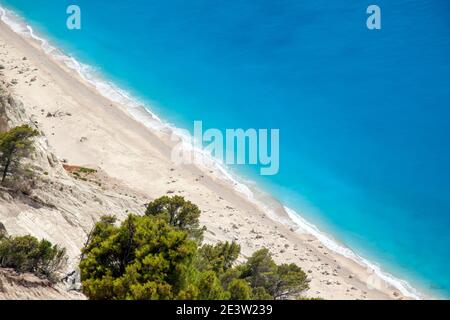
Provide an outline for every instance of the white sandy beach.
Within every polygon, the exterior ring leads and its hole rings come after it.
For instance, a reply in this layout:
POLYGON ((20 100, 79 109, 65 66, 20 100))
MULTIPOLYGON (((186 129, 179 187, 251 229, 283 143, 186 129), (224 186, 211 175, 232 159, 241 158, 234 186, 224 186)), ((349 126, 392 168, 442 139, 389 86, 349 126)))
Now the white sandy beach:
MULTIPOLYGON (((27 112, 47 137, 58 158, 69 164, 99 169, 110 177, 150 200, 166 194, 179 194, 197 204, 202 211, 201 222, 208 228, 204 239, 209 242, 224 241, 236 241, 241 245, 243 255, 247 255, 264 246, 269 248, 277 262, 295 263, 303 268, 311 280, 308 296, 329 299, 403 299, 408 298, 366 267, 329 249, 315 237, 290 224, 279 222, 269 216, 263 207, 249 200, 246 194, 237 192, 233 182, 221 178, 218 172, 189 165, 178 166, 171 162, 171 133, 166 130, 152 130, 132 117, 125 107, 106 98, 75 72, 43 51, 40 42, 13 32, 5 23, 0 22, 0 64, 4 66, 4 80, 16 98, 22 101, 27 112), (49 113, 62 115, 57 117, 48 116, 49 113)), ((281 221, 291 221, 282 206, 272 199, 266 199, 281 221)))

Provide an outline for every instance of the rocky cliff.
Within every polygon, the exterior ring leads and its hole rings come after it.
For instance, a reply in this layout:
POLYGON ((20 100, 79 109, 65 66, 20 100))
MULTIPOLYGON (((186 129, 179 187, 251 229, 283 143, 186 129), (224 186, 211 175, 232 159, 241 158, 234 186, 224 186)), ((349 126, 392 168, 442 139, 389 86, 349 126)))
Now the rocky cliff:
MULTIPOLYGON (((77 278, 77 268, 80 252, 94 223, 103 215, 115 215, 120 219, 125 217, 129 210, 138 214, 143 213, 147 200, 143 194, 138 194, 103 173, 100 168, 85 168, 76 164, 66 164, 55 155, 45 136, 41 134, 35 141, 35 149, 30 159, 26 161, 32 173, 31 177, 16 185, 0 186, 0 222, 9 235, 22 235, 29 234, 39 238, 44 238, 66 248, 69 258, 67 269, 61 276, 64 281, 55 285, 29 274, 19 275, 10 270, 0 269, 0 299, 55 299, 82 298, 81 294, 72 291, 80 288, 77 278)), ((4 84, 0 86, 0 132, 22 124, 28 124, 39 130, 39 124, 27 116, 21 103, 11 95, 8 89, 4 84)))

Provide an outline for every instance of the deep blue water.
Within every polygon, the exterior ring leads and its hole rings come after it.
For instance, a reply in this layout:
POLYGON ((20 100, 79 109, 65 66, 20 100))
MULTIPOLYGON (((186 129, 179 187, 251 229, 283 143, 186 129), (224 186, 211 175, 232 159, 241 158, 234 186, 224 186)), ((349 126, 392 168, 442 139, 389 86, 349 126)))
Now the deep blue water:
POLYGON ((218 128, 279 128, 281 132, 280 174, 270 177, 259 177, 257 167, 234 168, 270 191, 285 204, 303 213, 305 217, 365 257, 380 264, 388 271, 439 296, 450 297, 450 165, 450 2, 446 0, 307 1, 289 0, 266 1, 234 0, 213 1, 205 0, 124 1, 76 0, 2 0, 27 20, 30 25, 80 61, 97 67, 104 75, 152 104, 153 111, 164 119, 192 131, 193 120, 203 120, 204 126, 218 128), (67 5, 76 3, 82 9, 82 31, 69 31, 65 26, 67 5), (373 2, 382 8, 382 30, 372 32, 366 28, 366 7, 373 2))

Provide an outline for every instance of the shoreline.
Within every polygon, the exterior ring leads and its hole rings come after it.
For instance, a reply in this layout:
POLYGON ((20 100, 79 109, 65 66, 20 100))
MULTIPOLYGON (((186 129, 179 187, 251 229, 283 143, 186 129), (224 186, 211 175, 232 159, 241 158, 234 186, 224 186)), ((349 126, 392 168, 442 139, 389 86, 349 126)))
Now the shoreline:
MULTIPOLYGON (((308 233, 307 235, 294 232, 289 237, 301 239, 303 243, 319 241, 320 244, 326 247, 331 253, 321 254, 325 256, 329 255, 333 257, 338 266, 343 266, 350 270, 351 275, 360 273, 360 278, 373 279, 377 281, 376 276, 380 278, 382 282, 386 282, 386 288, 381 288, 380 293, 388 298, 396 298, 391 294, 387 294, 381 291, 387 291, 398 290, 405 298, 421 298, 414 293, 409 292, 408 284, 402 280, 396 279, 389 275, 383 272, 376 266, 360 257, 349 248, 343 247, 362 261, 357 260, 338 252, 333 246, 342 247, 341 245, 331 240, 334 244, 332 245, 319 239, 323 236, 330 239, 327 235, 322 234, 315 226, 308 224, 297 212, 293 213, 268 194, 271 205, 261 203, 253 190, 242 184, 230 173, 213 161, 213 168, 199 168, 195 169, 190 166, 186 169, 204 176, 208 179, 207 187, 214 192, 218 190, 217 195, 236 193, 237 198, 250 203, 240 203, 244 208, 252 210, 257 209, 257 213, 262 213, 270 218, 276 225, 284 225, 291 228, 295 225, 308 233), (299 221, 293 221, 292 215, 296 215, 299 221), (375 277, 369 269, 375 270, 375 277), (359 266, 352 266, 352 263, 361 265, 359 266), (215 173, 211 173, 211 169, 214 169, 215 173), (225 176, 216 176, 220 173, 225 176), (383 276, 392 277, 383 279, 383 276), (311 236, 316 239, 312 241, 311 236), (393 281, 400 281, 398 284, 393 281), (361 268, 364 269, 361 273, 361 268)), ((48 41, 33 34, 32 28, 27 26, 27 30, 31 34, 22 33, 12 28, 16 35, 22 39, 37 51, 42 50, 49 62, 59 66, 66 75, 60 75, 63 77, 70 77, 79 82, 89 90, 98 92, 92 92, 93 95, 102 96, 102 104, 108 104, 114 108, 118 107, 114 114, 120 112, 124 113, 120 120, 124 120, 123 116, 129 117, 131 121, 124 122, 117 127, 131 131, 137 130, 145 135, 150 135, 155 139, 159 139, 159 142, 152 141, 160 148, 159 152, 163 154, 169 150, 171 142, 168 139, 171 133, 177 134, 177 128, 173 128, 163 122, 140 103, 134 101, 127 93, 111 83, 107 81, 96 79, 90 79, 81 71, 87 67, 70 57, 64 55, 62 51, 49 45, 48 41), (140 124, 140 128, 128 128, 122 124, 128 124, 133 123, 133 121, 140 124), (55 50, 60 57, 60 59, 51 56, 55 50), (143 133, 143 130, 152 131, 151 133, 143 133), (130 105, 124 104, 127 99, 130 105), (107 96, 114 92, 115 96, 107 96), (47 50, 41 46, 43 45, 47 46, 47 50), (38 42, 42 42, 39 46, 38 42)), ((73 157, 74 161, 81 160, 85 160, 90 157, 73 157)), ((56 150, 64 154, 68 150, 62 150, 55 146, 56 150)), ((117 178, 123 178, 123 175, 117 174, 117 178)), ((2 25, 4 18, 4 14, 1 14, 2 25)), ((319 244, 318 249, 324 249, 319 244)), ((21 94, 25 96, 23 89, 21 94)), ((252 218, 256 219, 255 213, 252 218)), ((201 209, 204 207, 199 204, 201 209)), ((113 110, 107 110, 108 113, 113 110)), ((4 10, 1 6, 0 10, 4 10)), ((140 187, 146 184, 143 183, 140 187)), ((306 270, 306 268, 300 264, 306 270)))

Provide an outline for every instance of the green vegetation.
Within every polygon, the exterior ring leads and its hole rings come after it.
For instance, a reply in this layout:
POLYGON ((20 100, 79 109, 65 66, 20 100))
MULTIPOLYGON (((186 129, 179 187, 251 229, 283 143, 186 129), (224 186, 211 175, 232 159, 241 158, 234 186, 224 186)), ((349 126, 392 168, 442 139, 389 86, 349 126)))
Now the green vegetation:
POLYGON ((94 183, 98 185, 101 188, 102 184, 94 179, 90 179, 92 174, 94 174, 98 172, 97 170, 85 167, 76 166, 68 165, 63 164, 64 169, 72 175, 72 177, 78 180, 94 183))
POLYGON ((64 267, 67 260, 65 248, 64 249, 52 244, 46 240, 38 240, 32 236, 8 237, 6 235, 0 238, 0 267, 7 268, 11 268, 19 272, 30 272, 42 277, 48 278, 50 280, 54 280, 56 272, 60 271, 64 267))
POLYGON ((293 264, 276 265, 267 249, 262 249, 254 253, 245 263, 237 265, 240 249, 239 244, 226 242, 214 245, 200 244, 204 228, 200 228, 198 220, 200 212, 197 206, 177 196, 172 198, 163 197, 150 203, 145 216, 131 215, 118 227, 115 218, 108 216, 104 217, 95 225, 83 250, 80 268, 83 291, 90 299, 219 299, 247 300, 252 299, 278 299, 297 298, 309 286, 306 274, 297 266, 293 264))
POLYGON ((82 178, 82 175, 87 175, 97 173, 97 170, 89 168, 77 166, 63 165, 64 169, 75 176, 75 178, 82 178))
POLYGON ((2 177, 0 182, 3 184, 9 174, 13 174, 19 170, 21 160, 29 155, 33 148, 33 137, 37 136, 39 132, 26 125, 21 125, 23 126, 16 127, 6 132, 0 134, 0 168, 2 177))
POLYGON ((240 246, 234 242, 232 243, 224 242, 226 243, 219 243, 215 246, 207 244, 203 245, 199 250, 199 267, 207 270, 211 270, 217 273, 223 273, 232 267, 234 263, 237 259, 240 253, 240 246))
POLYGON ((172 227, 163 220, 145 216, 141 217, 131 215, 118 227, 114 227, 114 218, 108 217, 101 220, 95 227, 90 236, 90 241, 82 252, 84 256, 80 264, 81 273, 84 293, 91 299, 173 299, 186 294, 185 290, 188 288, 188 281, 193 271, 192 264, 196 251, 196 246, 194 242, 188 239, 187 234, 172 227))

